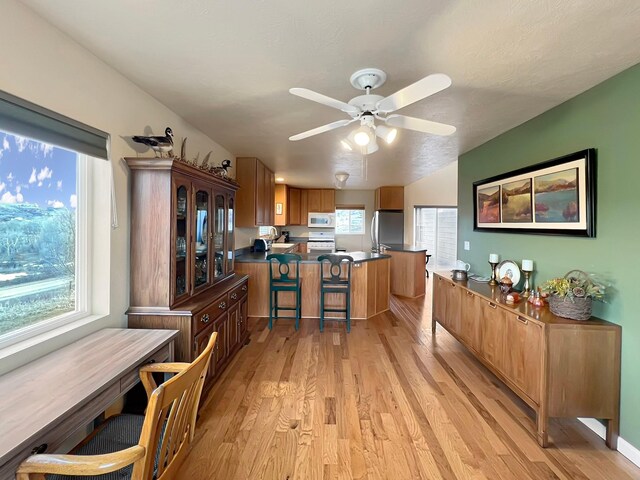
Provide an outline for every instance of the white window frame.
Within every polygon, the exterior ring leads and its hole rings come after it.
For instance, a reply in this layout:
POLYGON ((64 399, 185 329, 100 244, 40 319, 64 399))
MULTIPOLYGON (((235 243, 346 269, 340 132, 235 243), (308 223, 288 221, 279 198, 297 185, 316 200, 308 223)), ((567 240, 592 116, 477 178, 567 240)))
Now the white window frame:
MULTIPOLYGON (((455 209, 459 215, 458 206, 454 205, 453 206, 441 205, 414 205, 413 214, 413 241, 414 245, 419 245, 419 240, 418 235, 419 231, 418 224, 418 210, 423 208, 434 209, 436 212, 436 230, 434 236, 436 240, 435 252, 431 252, 427 251, 427 253, 430 253, 435 256, 430 264, 434 266, 438 265, 439 260, 437 256, 438 256, 437 246, 438 236, 439 224, 437 216, 440 209, 455 209)), ((456 231, 456 246, 457 244, 457 229, 456 231)))
POLYGON ((90 316, 91 312, 91 281, 92 237, 89 225, 89 212, 93 211, 93 204, 89 190, 89 185, 92 178, 92 163, 98 160, 78 152, 76 162, 77 167, 76 214, 76 270, 75 274, 76 292, 76 307, 75 311, 59 315, 6 333, 0 336, 0 350, 49 332, 90 316))
POLYGON ((366 211, 364 207, 352 208, 348 206, 346 207, 337 207, 335 213, 337 217, 339 210, 345 210, 349 211, 349 232, 337 232, 337 219, 336 217, 336 228, 335 235, 357 235, 364 236, 366 233, 366 211), (363 213, 362 232, 351 232, 351 224, 350 220, 352 211, 362 211, 363 213))

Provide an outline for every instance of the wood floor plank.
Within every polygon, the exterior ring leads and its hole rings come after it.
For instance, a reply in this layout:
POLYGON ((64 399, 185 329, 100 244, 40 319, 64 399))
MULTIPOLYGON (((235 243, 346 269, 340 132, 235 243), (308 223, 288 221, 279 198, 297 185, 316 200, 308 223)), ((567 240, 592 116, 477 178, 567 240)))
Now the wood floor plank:
POLYGON ((419 299, 390 298, 390 310, 370 319, 352 322, 352 330, 347 335, 344 323, 328 322, 321 334, 317 320, 302 320, 299 331, 295 331, 292 322, 278 322, 269 331, 266 319, 250 319, 251 342, 239 352, 208 395, 199 414, 197 436, 177 479, 188 480, 245 479, 268 480, 378 479, 491 480, 640 480, 640 469, 605 446, 603 441, 576 420, 566 419, 550 421, 551 446, 542 450, 536 442, 533 412, 441 327, 434 338, 431 332, 431 285, 428 279, 426 297, 419 299))

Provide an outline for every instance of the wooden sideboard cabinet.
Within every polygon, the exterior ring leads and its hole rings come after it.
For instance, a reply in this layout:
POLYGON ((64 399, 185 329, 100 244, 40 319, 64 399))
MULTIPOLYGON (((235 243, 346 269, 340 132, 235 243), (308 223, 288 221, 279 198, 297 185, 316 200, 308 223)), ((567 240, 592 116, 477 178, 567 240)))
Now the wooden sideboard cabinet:
POLYGON ((548 441, 547 426, 549 417, 591 417, 607 420, 606 445, 616 450, 619 426, 621 326, 594 317, 587 321, 575 321, 554 316, 547 308, 534 307, 525 301, 513 306, 508 306, 498 288, 475 282, 457 282, 441 274, 435 274, 434 279, 432 329, 435 334, 437 321, 473 353, 476 358, 488 368, 537 413, 537 438, 540 445, 546 448, 548 441))
POLYGON ((239 186, 232 180, 219 177, 174 159, 125 158, 131 170, 131 272, 130 307, 127 312, 129 328, 178 329, 180 334, 176 339, 176 360, 183 362, 192 362, 206 345, 211 333, 218 332, 218 339, 205 386, 206 391, 235 354, 248 338, 246 325, 248 278, 234 273, 235 192, 239 186))

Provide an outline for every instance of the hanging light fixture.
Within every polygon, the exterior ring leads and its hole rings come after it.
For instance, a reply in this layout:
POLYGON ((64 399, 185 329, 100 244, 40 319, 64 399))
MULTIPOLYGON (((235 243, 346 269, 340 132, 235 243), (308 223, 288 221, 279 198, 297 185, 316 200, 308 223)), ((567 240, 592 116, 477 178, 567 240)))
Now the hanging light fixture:
POLYGON ((349 174, 345 172, 339 172, 335 174, 336 181, 335 184, 336 188, 341 189, 345 186, 347 181, 349 177, 349 174))

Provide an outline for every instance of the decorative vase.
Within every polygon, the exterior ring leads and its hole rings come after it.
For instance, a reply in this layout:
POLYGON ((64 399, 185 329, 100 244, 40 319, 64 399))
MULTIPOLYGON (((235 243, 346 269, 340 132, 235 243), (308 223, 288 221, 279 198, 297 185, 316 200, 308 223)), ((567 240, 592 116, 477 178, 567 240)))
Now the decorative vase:
POLYGON ((575 297, 571 298, 567 297, 562 297, 555 294, 551 294, 548 299, 549 307, 551 312, 558 316, 565 318, 582 321, 587 320, 591 317, 593 299, 589 297, 581 298, 575 297))

